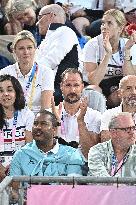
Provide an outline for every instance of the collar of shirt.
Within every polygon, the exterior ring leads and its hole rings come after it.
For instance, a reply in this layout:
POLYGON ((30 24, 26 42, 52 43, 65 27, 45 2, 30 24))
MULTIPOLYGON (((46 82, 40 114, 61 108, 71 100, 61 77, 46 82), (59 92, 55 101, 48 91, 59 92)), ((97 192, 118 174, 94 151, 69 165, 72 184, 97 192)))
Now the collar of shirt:
POLYGON ((48 28, 47 32, 45 36, 45 41, 47 39, 48 41, 48 37, 54 33, 57 29, 63 26, 67 26, 65 24, 57 23, 51 23, 48 28))
POLYGON ((48 154, 50 152, 54 153, 52 154, 57 154, 57 153, 59 149, 59 144, 60 143, 56 142, 55 146, 50 150, 47 152, 46 153, 41 150, 39 151, 44 154, 48 154))
POLYGON ((57 23, 51 23, 49 27, 49 30, 55 30, 60 27, 63 26, 67 26, 65 24, 57 23))
POLYGON ((62 103, 63 108, 62 106, 62 111, 63 117, 77 117, 79 115, 80 109, 77 111, 78 112, 73 115, 68 114, 65 109, 63 104, 62 103))
MULTIPOLYGON (((23 74, 22 74, 20 69, 19 66, 18 62, 15 63, 15 68, 17 76, 17 78, 22 78, 23 77, 24 78, 23 74)), ((31 73, 33 66, 32 67, 28 73, 28 74, 25 75, 25 77, 29 77, 31 74, 31 73)))
MULTIPOLYGON (((111 157, 113 153, 114 155, 114 148, 113 150, 112 140, 110 140, 109 147, 108 151, 110 152, 111 157), (111 153, 110 151, 111 149, 111 153)), ((131 155, 132 152, 133 154, 133 150, 135 145, 131 145, 128 149, 130 150, 126 153, 126 156, 131 155)), ((108 153, 108 154, 109 154, 109 153, 108 153)))

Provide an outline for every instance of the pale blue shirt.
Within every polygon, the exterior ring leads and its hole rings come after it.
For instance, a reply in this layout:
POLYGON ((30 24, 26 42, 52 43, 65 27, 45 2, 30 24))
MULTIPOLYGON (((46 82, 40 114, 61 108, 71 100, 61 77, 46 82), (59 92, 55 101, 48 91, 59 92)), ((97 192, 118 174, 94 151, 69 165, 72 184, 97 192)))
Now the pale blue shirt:
POLYGON ((33 142, 27 144, 15 153, 12 160, 10 167, 10 175, 13 176, 27 175, 28 176, 64 176, 73 175, 82 175, 82 165, 84 165, 84 161, 78 149, 75 149, 69 146, 56 144, 56 145, 53 149, 46 153, 45 153, 38 149, 38 148, 35 141, 33 139, 33 142))

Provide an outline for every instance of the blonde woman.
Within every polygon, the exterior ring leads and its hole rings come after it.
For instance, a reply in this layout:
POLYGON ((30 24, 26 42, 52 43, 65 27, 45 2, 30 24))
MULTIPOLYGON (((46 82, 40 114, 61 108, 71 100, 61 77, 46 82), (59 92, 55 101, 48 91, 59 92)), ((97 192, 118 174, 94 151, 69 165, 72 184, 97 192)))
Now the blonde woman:
POLYGON ((102 20, 101 30, 101 34, 87 42, 84 49, 83 59, 84 63, 84 72, 83 70, 85 81, 89 84, 93 84, 101 87, 103 92, 107 97, 116 90, 118 85, 119 81, 124 75, 135 74, 136 60, 136 45, 134 45, 136 41, 136 32, 133 32, 129 40, 121 37, 124 28, 126 24, 126 20, 124 14, 120 11, 116 9, 110 9, 104 13, 102 20), (111 79, 108 82, 107 79, 111 79), (113 86, 112 83, 110 83, 113 82, 113 86))
POLYGON ((36 42, 31 32, 23 30, 23 31, 19 32, 15 37, 12 45, 13 49, 13 53, 16 60, 16 63, 12 65, 8 66, 4 68, 0 71, 0 74, 9 74, 14 76, 18 79, 21 84, 23 88, 24 94, 25 94, 26 104, 29 108, 31 110, 35 113, 36 113, 41 109, 49 109, 51 106, 51 99, 53 95, 54 87, 54 74, 52 70, 43 65, 42 67, 37 64, 34 60, 35 53, 36 47, 36 42))

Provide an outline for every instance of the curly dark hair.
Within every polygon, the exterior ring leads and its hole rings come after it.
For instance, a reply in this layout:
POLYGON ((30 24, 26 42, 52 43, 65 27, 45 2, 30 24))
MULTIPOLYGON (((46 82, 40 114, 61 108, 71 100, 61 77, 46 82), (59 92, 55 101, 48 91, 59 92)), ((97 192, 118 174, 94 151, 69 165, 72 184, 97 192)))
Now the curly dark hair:
MULTIPOLYGON (((25 105, 25 98, 24 93, 22 87, 20 83, 14 76, 9 75, 5 74, 7 75, 0 75, 0 82, 7 81, 11 81, 12 84, 16 94, 16 98, 14 104, 14 106, 15 110, 19 110, 24 109, 25 105)), ((6 118, 3 107, 0 103, 0 129, 2 129, 5 124, 5 122, 4 118, 6 118)))

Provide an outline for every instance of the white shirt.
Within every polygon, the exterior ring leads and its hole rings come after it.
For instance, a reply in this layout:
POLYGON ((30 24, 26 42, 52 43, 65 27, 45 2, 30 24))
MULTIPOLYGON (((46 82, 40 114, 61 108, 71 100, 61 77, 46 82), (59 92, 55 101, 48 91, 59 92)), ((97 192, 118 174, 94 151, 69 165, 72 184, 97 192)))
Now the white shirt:
POLYGON ((34 93, 32 94, 32 82, 31 84, 27 91, 26 93, 26 89, 26 86, 29 80, 29 75, 30 77, 33 68, 31 68, 31 69, 27 75, 23 76, 19 68, 18 63, 14 63, 16 64, 10 65, 6 67, 1 70, 0 71, 0 75, 7 74, 11 75, 17 78, 19 81, 23 89, 26 94, 26 102, 28 105, 29 107, 30 101, 33 101, 32 102, 32 106, 31 110, 35 113, 36 113, 40 110, 41 106, 41 95, 42 91, 50 90, 53 91, 54 89, 54 75, 53 71, 45 66, 39 66, 38 64, 38 70, 36 76, 36 81, 34 87, 34 93), (30 99, 32 95, 32 99, 33 100, 31 100, 30 99))
MULTIPOLYGON (((89 40, 86 44, 83 50, 83 62, 89 62, 96 63, 101 62, 105 54, 105 50, 103 46, 103 41, 102 34, 94 38, 89 40)), ((124 53, 125 43, 126 43, 128 39, 122 38, 120 38, 120 48, 122 52, 122 56, 123 62, 121 59, 121 55, 120 57, 119 51, 111 55, 113 56, 109 59, 109 60, 107 69, 105 75, 104 79, 106 79, 115 76, 123 76, 123 71, 121 67, 124 63, 124 53), (111 67, 115 65, 118 67, 111 67)), ((131 48, 130 52, 132 57, 132 64, 135 65, 136 65, 136 45, 135 45, 131 48)), ((88 75, 86 71, 84 69, 83 72, 83 76, 85 81, 88 82, 88 75)))
MULTIPOLYGON (((16 150, 20 148, 21 146, 25 145, 25 131, 32 131, 32 128, 34 120, 34 114, 30 109, 26 108, 25 108, 20 111, 18 111, 17 121, 16 128, 15 141, 16 146, 16 150)), ((6 126, 3 127, 4 141, 4 151, 13 151, 12 146, 12 133, 14 117, 10 119, 7 119, 6 122, 6 126)))
POLYGON ((39 47, 36 51, 36 63, 37 61, 39 65, 43 65, 48 67, 52 69, 54 72, 54 74, 56 74, 58 67, 58 66, 62 60, 63 60, 67 53, 69 53, 72 49, 74 45, 78 45, 78 51, 80 54, 81 50, 79 44, 78 39, 74 31, 68 27, 66 26, 61 26, 54 30, 48 30, 44 40, 41 43, 39 47))
MULTIPOLYGON (((106 110, 102 115, 101 120, 101 124, 100 131, 106 130, 110 130, 109 129, 108 126, 109 128, 109 123, 112 117, 113 116, 119 113, 120 113, 124 112, 122 110, 122 103, 120 106, 110 109, 106 110)), ((136 112, 134 116, 135 123, 136 125, 136 112)))
MULTIPOLYGON (((61 126, 59 127, 58 136, 62 138, 66 141, 69 142, 74 141, 79 142, 79 134, 77 118, 79 111, 74 115, 72 116, 67 113, 63 107, 61 117, 61 126)), ((84 118, 86 125, 87 129, 95 133, 99 133, 100 131, 100 125, 101 113, 88 107, 84 118)))

